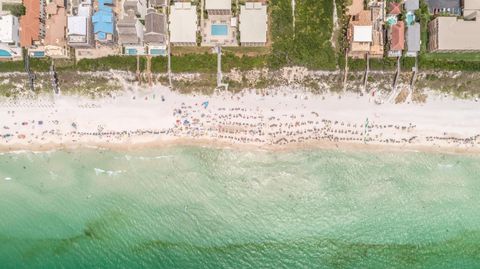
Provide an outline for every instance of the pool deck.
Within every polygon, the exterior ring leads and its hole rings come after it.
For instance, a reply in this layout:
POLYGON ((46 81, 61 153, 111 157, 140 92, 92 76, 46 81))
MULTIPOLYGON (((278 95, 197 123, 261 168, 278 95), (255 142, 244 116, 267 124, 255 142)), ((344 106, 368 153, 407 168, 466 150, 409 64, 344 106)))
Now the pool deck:
POLYGON ((232 15, 210 15, 209 18, 204 20, 202 27, 202 46, 214 46, 218 44, 225 46, 229 46, 231 47, 238 46, 237 37, 237 26, 232 26, 231 21, 232 15), (226 36, 220 35, 212 35, 212 25, 218 25, 220 24, 228 26, 228 33, 226 36))

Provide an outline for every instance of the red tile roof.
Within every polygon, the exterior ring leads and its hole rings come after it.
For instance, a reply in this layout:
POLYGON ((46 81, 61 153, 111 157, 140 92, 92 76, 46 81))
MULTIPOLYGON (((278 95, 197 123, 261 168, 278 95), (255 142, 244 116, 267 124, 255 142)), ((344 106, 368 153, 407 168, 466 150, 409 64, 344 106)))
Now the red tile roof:
POLYGON ((20 43, 22 47, 28 47, 32 45, 34 41, 40 40, 40 0, 23 0, 23 3, 26 8, 26 14, 20 17, 20 43))
POLYGON ((401 4, 399 3, 391 2, 389 5, 389 14, 393 15, 397 15, 401 14, 401 4))
POLYGON ((396 23, 396 24, 392 26, 392 34, 390 50, 402 50, 404 49, 405 39, 405 26, 403 21, 401 21, 396 23))

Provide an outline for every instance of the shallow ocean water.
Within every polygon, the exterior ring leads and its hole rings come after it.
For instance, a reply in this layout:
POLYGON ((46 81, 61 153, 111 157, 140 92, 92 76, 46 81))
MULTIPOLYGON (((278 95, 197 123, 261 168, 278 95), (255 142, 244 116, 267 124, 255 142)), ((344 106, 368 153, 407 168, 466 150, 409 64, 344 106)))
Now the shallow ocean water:
POLYGON ((480 157, 421 153, 344 152, 320 150, 281 152, 243 151, 194 147, 174 147, 163 149, 125 152, 84 150, 43 153, 16 153, 0 155, 0 268, 394 268, 480 268, 480 157))

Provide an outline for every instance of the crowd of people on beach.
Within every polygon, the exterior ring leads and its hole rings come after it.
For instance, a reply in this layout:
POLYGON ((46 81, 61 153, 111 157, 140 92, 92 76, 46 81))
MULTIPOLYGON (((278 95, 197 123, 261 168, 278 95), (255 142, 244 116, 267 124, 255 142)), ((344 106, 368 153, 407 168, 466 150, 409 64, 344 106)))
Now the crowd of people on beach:
MULTIPOLYGON (((202 139, 238 144, 269 145, 281 145, 310 142, 351 143, 390 145, 410 145, 414 144, 439 145, 452 145, 464 147, 478 146, 480 142, 480 134, 469 137, 459 137, 445 133, 441 136, 422 135, 415 124, 400 125, 367 118, 360 122, 352 122, 329 118, 330 115, 323 115, 317 111, 309 110, 304 107, 300 109, 279 109, 237 105, 233 106, 209 106, 207 102, 200 103, 196 102, 188 103, 183 102, 174 108, 171 115, 173 120, 168 128, 158 128, 126 129, 110 128, 108 122, 100 122, 93 128, 80 128, 75 121, 67 122, 57 119, 58 112, 55 105, 43 105, 42 109, 50 110, 49 119, 33 119, 34 115, 29 120, 21 119, 7 123, 0 123, 0 142, 5 145, 54 143, 59 144, 118 143, 131 143, 135 141, 150 142, 173 138, 202 139)), ((82 109, 100 109, 102 105, 83 103, 77 106, 82 109)), ((7 117, 16 119, 15 106, 10 106, 5 110, 7 117)))

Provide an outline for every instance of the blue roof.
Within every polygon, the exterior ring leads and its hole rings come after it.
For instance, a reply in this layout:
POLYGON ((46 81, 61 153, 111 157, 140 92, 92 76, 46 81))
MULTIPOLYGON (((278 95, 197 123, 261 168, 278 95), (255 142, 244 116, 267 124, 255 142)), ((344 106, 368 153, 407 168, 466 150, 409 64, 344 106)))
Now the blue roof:
POLYGON ((100 6, 104 6, 106 4, 113 5, 113 0, 98 0, 98 5, 100 6))
POLYGON ((111 4, 114 2, 111 0, 98 0, 99 6, 98 11, 92 16, 92 20, 94 28, 94 32, 100 40, 106 39, 107 34, 114 34, 114 15, 113 11, 111 7, 104 5, 107 4, 111 4))

